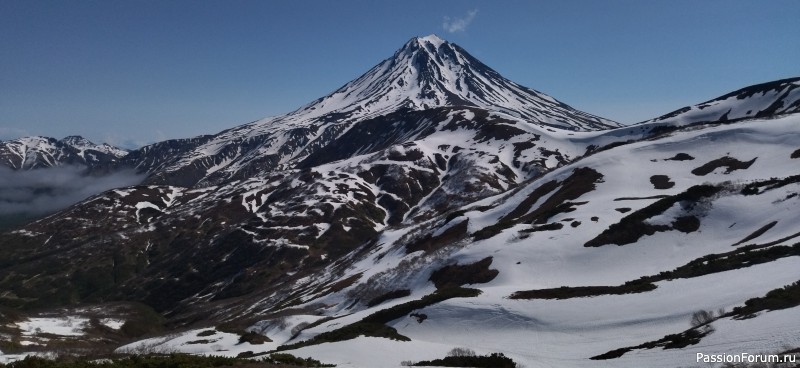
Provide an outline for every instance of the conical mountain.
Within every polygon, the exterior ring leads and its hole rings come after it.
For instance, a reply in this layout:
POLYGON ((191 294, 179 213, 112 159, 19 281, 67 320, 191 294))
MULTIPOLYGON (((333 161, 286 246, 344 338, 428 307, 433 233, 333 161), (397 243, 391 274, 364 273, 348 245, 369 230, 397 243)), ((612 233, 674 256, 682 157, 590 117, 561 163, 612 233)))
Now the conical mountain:
POLYGON ((533 122, 571 130, 594 130, 620 127, 618 123, 576 110, 542 93, 519 85, 503 77, 455 44, 445 41, 435 35, 416 37, 410 40, 391 57, 378 64, 363 75, 330 94, 294 112, 290 116, 317 117, 332 113, 345 117, 368 117, 403 108, 419 110, 445 106, 471 106, 500 112, 533 122))
MULTIPOLYGON (((260 172, 294 168, 300 162, 343 135, 357 123, 380 117, 447 107, 470 107, 535 124, 572 131, 590 131, 620 127, 618 123, 576 110, 542 93, 521 86, 503 77, 456 45, 431 35, 411 39, 391 57, 383 61, 364 74, 328 95, 285 115, 265 119, 230 129, 213 136, 197 137, 188 148, 183 140, 173 145, 158 143, 167 153, 156 147, 148 147, 130 156, 136 166, 153 174, 149 183, 186 186, 218 184, 229 179, 244 179, 260 172), (174 146, 181 146, 185 153, 175 155, 174 146)), ((377 134, 386 124, 373 124, 377 134)))

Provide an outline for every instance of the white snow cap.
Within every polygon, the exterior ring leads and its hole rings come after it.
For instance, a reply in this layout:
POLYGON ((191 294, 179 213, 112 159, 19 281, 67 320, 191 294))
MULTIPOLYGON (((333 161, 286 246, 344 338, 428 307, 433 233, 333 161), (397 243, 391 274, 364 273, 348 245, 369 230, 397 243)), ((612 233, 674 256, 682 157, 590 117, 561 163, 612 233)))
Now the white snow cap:
POLYGON ((438 48, 440 46, 444 43, 446 43, 447 42, 434 34, 430 34, 430 35, 422 37, 417 37, 416 40, 420 45, 423 43, 430 43, 434 45, 438 48))

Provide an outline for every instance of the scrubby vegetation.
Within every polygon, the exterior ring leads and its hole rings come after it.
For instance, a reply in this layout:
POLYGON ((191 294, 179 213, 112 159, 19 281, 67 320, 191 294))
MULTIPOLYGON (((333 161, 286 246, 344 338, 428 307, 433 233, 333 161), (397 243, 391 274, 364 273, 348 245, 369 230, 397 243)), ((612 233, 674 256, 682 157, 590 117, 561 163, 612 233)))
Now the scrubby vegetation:
POLYGON ((767 248, 761 248, 757 246, 747 246, 727 253, 707 255, 691 261, 671 271, 663 271, 656 275, 644 276, 638 279, 630 281, 618 286, 590 286, 568 287, 520 291, 514 293, 508 298, 515 299, 563 299, 604 295, 619 295, 646 292, 656 289, 655 282, 697 277, 709 274, 743 268, 774 261, 781 258, 793 256, 800 256, 800 242, 790 246, 771 246, 767 248))
POLYGON ((657 275, 643 277, 639 280, 653 282, 657 281, 696 277, 708 274, 715 273, 752 266, 773 261, 781 258, 800 255, 800 242, 791 246, 773 246, 768 248, 760 249, 754 246, 744 247, 727 253, 706 255, 690 262, 671 271, 662 272, 657 275))
POLYGON ((683 161, 692 160, 696 159, 692 156, 686 153, 677 153, 676 155, 670 158, 665 159, 665 160, 678 161, 683 161))
POLYGON ((644 343, 636 346, 622 348, 614 350, 589 358, 593 360, 605 360, 618 358, 631 351, 639 349, 651 349, 661 347, 664 349, 678 349, 699 343, 702 338, 712 332, 710 331, 701 332, 693 328, 680 333, 668 335, 658 340, 644 343))
POLYGON ((756 317, 756 313, 766 310, 778 310, 800 306, 800 281, 780 288, 771 290, 763 297, 753 298, 745 301, 745 305, 736 307, 730 312, 726 313, 722 309, 716 314, 711 311, 702 310, 694 313, 690 321, 691 328, 680 333, 668 335, 658 340, 644 343, 636 346, 617 349, 592 357, 591 360, 602 360, 618 358, 628 352, 638 349, 652 349, 660 346, 665 349, 680 348, 699 343, 704 336, 714 332, 711 323, 720 318, 729 317, 736 319, 746 319, 756 317))
POLYGON ((643 236, 653 234, 660 231, 667 231, 674 228, 682 231, 699 228, 699 221, 687 219, 677 221, 670 226, 666 225, 655 225, 647 223, 647 219, 663 213, 678 202, 685 202, 691 204, 712 196, 720 191, 721 187, 710 185, 696 185, 677 195, 663 198, 648 206, 632 213, 623 218, 617 223, 613 224, 596 237, 585 243, 585 247, 596 247, 611 244, 622 245, 635 243, 643 236))
POLYGON ((514 209, 495 224, 475 232, 472 237, 476 240, 488 239, 498 234, 503 230, 522 223, 539 224, 546 224, 550 218, 558 214, 574 211, 576 206, 584 203, 570 202, 596 189, 596 184, 602 182, 603 175, 595 170, 587 167, 582 167, 574 170, 571 175, 562 182, 552 181, 546 183, 537 188, 514 209), (531 210, 532 206, 538 202, 541 198, 554 191, 537 209, 531 210))
POLYGON ((656 289, 656 285, 648 282, 638 282, 634 281, 618 286, 589 286, 569 287, 563 286, 558 288, 540 289, 514 292, 509 298, 514 299, 564 299, 605 295, 618 295, 647 292, 656 289))
POLYGON ((369 301, 367 304, 368 307, 372 307, 381 304, 386 301, 400 298, 412 295, 411 294, 411 291, 407 289, 396 290, 390 291, 375 298, 369 301))
POLYGON ((474 297, 480 294, 481 290, 457 287, 451 287, 438 290, 419 299, 396 305, 376 312, 355 323, 333 330, 324 332, 306 341, 280 346, 277 350, 281 351, 296 349, 301 347, 330 342, 349 340, 361 336, 382 337, 402 341, 411 341, 408 337, 399 334, 396 329, 385 325, 389 322, 408 315, 416 310, 435 304, 448 299, 460 297, 474 297))
POLYGON ((669 176, 665 175, 654 175, 650 177, 650 181, 654 188, 660 190, 669 189, 675 186, 675 183, 670 180, 669 176))
MULTIPOLYGON (((530 226, 532 227, 526 229, 520 230, 520 233, 528 233, 544 231, 553 231, 562 229, 564 226, 562 223, 555 222, 547 224, 530 226)), ((571 223, 572 228, 579 226, 581 222, 575 221, 571 223)))
POLYGON ((487 283, 494 279, 499 274, 498 270, 489 268, 492 262, 492 257, 488 257, 474 263, 463 265, 458 264, 445 266, 435 271, 431 274, 430 279, 438 289, 452 288, 461 286, 466 284, 487 283))
POLYGON ((127 320, 120 328, 120 332, 126 336, 134 338, 142 336, 146 334, 159 332, 163 331, 165 321, 164 317, 149 306, 139 303, 131 303, 135 311, 132 317, 127 320))
POLYGON ((684 233, 689 233, 694 232, 698 230, 700 226, 700 220, 695 216, 690 215, 686 216, 677 217, 671 224, 673 229, 684 233))
POLYGON ((670 196, 668 195, 652 195, 654 196, 640 197, 625 197, 615 198, 614 201, 623 201, 642 200, 657 199, 666 198, 670 196))
POLYGON ((800 305, 800 280, 794 283, 777 289, 770 290, 764 297, 751 298, 746 301, 744 306, 735 307, 731 313, 734 318, 743 319, 755 317, 756 313, 767 310, 769 311, 790 308, 800 305))
POLYGON ((196 336, 201 337, 211 336, 215 334, 216 334, 216 330, 213 329, 209 329, 209 330, 202 331, 197 334, 196 336))
POLYGON ((456 241, 466 236, 468 229, 468 224, 469 220, 468 219, 452 226, 440 234, 436 236, 429 234, 417 241, 415 241, 406 245, 406 252, 410 253, 421 250, 430 253, 456 241))
POLYGON ((169 354, 171 355, 147 356, 140 356, 136 355, 122 358, 97 360, 93 357, 62 357, 55 359, 49 359, 33 356, 6 365, 0 364, 0 367, 13 368, 231 368, 235 367, 248 368, 312 367, 334 367, 334 365, 324 364, 317 360, 309 358, 304 359, 287 354, 273 354, 260 360, 215 356, 201 356, 185 354, 169 354))
POLYGON ((252 345, 258 345, 262 344, 266 342, 271 342, 272 340, 268 338, 268 337, 252 331, 248 331, 240 335, 238 342, 240 344, 244 343, 248 343, 252 345))
POLYGON ((725 174, 729 174, 734 171, 747 169, 755 162, 757 158, 753 158, 752 160, 746 162, 727 156, 710 161, 703 165, 692 170, 691 173, 698 176, 704 176, 712 172, 718 168, 725 167, 726 169, 725 174))
POLYGON ((332 364, 324 364, 319 361, 312 358, 305 358, 305 359, 293 356, 293 355, 285 353, 275 353, 264 359, 265 362, 269 362, 275 364, 280 364, 292 366, 307 367, 336 367, 332 364))
POLYGON ((787 185, 796 183, 800 182, 800 175, 795 175, 782 178, 772 178, 765 180, 758 181, 748 184, 741 190, 741 194, 746 195, 755 195, 763 193, 763 192, 782 187, 787 185))
POLYGON ((732 245, 736 246, 742 244, 758 237, 762 235, 773 227, 777 224, 777 220, 767 224, 752 233, 740 241, 732 245))
POLYGON ((445 358, 419 362, 405 361, 400 364, 404 366, 426 366, 449 367, 474 367, 511 368, 517 367, 513 360, 505 356, 501 353, 493 353, 488 355, 482 356, 477 355, 473 350, 466 348, 454 348, 449 352, 445 358))

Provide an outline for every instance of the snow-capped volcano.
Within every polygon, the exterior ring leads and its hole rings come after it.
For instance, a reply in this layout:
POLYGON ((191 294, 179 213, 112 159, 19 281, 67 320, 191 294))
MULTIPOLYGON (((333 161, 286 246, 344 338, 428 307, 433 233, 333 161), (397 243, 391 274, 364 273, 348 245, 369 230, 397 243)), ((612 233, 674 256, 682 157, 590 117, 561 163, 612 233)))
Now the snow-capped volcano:
MULTIPOLYGON (((162 335, 120 347, 119 352, 174 352, 251 356, 283 351, 348 367, 394 367, 467 349, 484 355, 501 353, 529 367, 657 367, 694 366, 697 353, 797 352, 800 345, 800 236, 796 225, 800 220, 800 132, 798 78, 760 84, 632 126, 600 130, 617 124, 575 110, 549 97, 506 80, 455 45, 431 36, 412 39, 391 57, 333 93, 291 113, 247 124, 215 134, 157 143, 95 165, 99 170, 135 167, 149 175, 148 183, 108 190, 58 212, 0 234, 0 333, 17 352, 61 350, 71 341, 54 339, 50 330, 29 333, 44 320, 80 328, 84 335, 74 338, 76 350, 95 344, 114 348, 133 339, 162 335)), ((63 139, 32 138, 0 144, 0 162, 16 169, 29 162, 51 162, 61 151, 92 158, 89 142, 77 136, 63 139), (32 149, 54 153, 39 158, 32 149)))
MULTIPOLYGON (((518 120, 535 130, 559 128, 568 131, 593 131, 619 127, 618 123, 576 110, 546 95, 511 82, 470 55, 458 46, 432 35, 411 39, 391 57, 383 61, 364 74, 328 95, 285 115, 268 118, 226 130, 215 135, 199 137, 189 146, 184 143, 175 142, 183 151, 176 153, 172 147, 168 154, 154 144, 130 155, 128 164, 150 174, 149 183, 185 186, 208 186, 231 180, 248 178, 259 173, 297 168, 306 159, 343 136, 357 125, 370 121, 368 135, 376 137, 393 130, 392 123, 409 120, 407 114, 425 112, 435 115, 435 108, 476 108, 493 115, 518 120)), ((366 141, 353 152, 365 153, 374 151, 376 144, 366 141)), ((416 134, 422 134, 412 127, 396 135, 416 134)))
POLYGON ((435 35, 423 37, 414 37, 391 57, 372 68, 368 72, 332 93, 292 113, 288 117, 319 117, 335 112, 344 117, 369 117, 404 108, 419 110, 445 106, 469 106, 498 111, 533 122, 571 130, 593 130, 619 127, 618 123, 576 110, 544 94, 519 85, 507 79, 472 56, 459 46, 443 40, 435 35))

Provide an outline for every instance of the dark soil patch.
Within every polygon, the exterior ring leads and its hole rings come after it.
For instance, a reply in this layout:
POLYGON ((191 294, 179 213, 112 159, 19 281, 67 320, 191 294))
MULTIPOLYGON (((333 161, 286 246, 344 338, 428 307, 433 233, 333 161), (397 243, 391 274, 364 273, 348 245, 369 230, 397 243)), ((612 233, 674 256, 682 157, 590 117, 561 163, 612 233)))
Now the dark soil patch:
POLYGON ((373 299, 368 302, 366 306, 371 307, 381 304, 386 301, 399 298, 406 297, 411 295, 411 291, 407 289, 401 289, 399 290, 395 290, 388 292, 373 299))
POLYGON ((771 311, 791 308, 800 305, 800 280, 794 283, 777 289, 770 290, 764 297, 751 298, 745 301, 745 306, 735 307, 731 313, 736 319, 745 319, 754 317, 756 313, 763 311, 771 311))
POLYGON ((631 208, 616 208, 615 210, 621 213, 626 213, 632 210, 631 209, 631 208))
POLYGON ((558 188, 559 182, 554 180, 544 183, 533 191, 513 210, 501 219, 501 221, 506 220, 511 220, 522 216, 530 211, 532 206, 542 197, 547 194, 558 188))
POLYGON ((506 141, 518 135, 527 134, 524 130, 510 125, 494 123, 496 124, 485 124, 481 125, 475 137, 476 142, 484 142, 490 140, 501 140, 506 141))
POLYGON ((752 183, 747 184, 740 192, 744 195, 757 195, 770 190, 783 187, 787 185, 796 183, 800 182, 800 175, 794 175, 788 177, 777 179, 779 178, 772 178, 752 183))
POLYGON ((731 270, 744 268, 777 260, 785 257, 800 256, 800 242, 791 246, 771 246, 767 248, 759 248, 755 246, 746 246, 727 253, 706 255, 691 261, 671 271, 665 271, 655 275, 646 276, 630 281, 618 286, 562 287, 558 288, 521 291, 516 292, 509 297, 513 299, 564 299, 578 297, 588 297, 600 295, 617 295, 650 291, 656 288, 655 282, 692 278, 731 270))
POLYGON ((416 318, 416 319, 418 323, 421 323, 429 317, 426 314, 422 313, 412 313, 408 316, 412 317, 416 318))
POLYGON ((648 292, 656 289, 656 285, 648 282, 631 282, 617 286, 592 286, 570 287, 565 287, 520 291, 514 293, 508 298, 513 299, 565 299, 606 295, 621 295, 648 292))
POLYGON ((200 337, 204 337, 211 336, 216 334, 216 330, 210 329, 208 330, 202 331, 197 334, 196 336, 200 337))
POLYGON ((800 149, 796 149, 789 157, 793 159, 800 158, 800 149))
POLYGON ((359 273, 342 280, 338 281, 330 286, 329 292, 332 293, 338 292, 356 283, 361 277, 363 273, 359 273))
POLYGON ((733 246, 737 246, 756 238, 762 235, 776 225, 778 221, 774 221, 772 222, 767 224, 752 233, 733 245, 733 246))
POLYGON ((644 343, 636 346, 629 347, 612 350, 608 352, 589 358, 592 360, 605 360, 618 358, 628 352, 639 349, 651 349, 661 347, 664 349, 678 349, 699 343, 702 338, 709 334, 712 330, 701 331, 695 328, 693 328, 677 334, 668 335, 658 340, 644 343))
POLYGON ((682 231, 687 230, 695 231, 699 225, 699 220, 690 218, 678 219, 671 226, 663 225, 654 225, 644 222, 649 218, 661 214, 678 202, 695 203, 704 198, 710 197, 720 191, 720 187, 709 185, 694 186, 679 194, 663 198, 648 206, 632 213, 611 226, 596 237, 585 244, 586 247, 595 247, 610 244, 622 245, 635 243, 642 237, 652 235, 657 232, 675 229, 682 231))
POLYGON ((684 153, 679 153, 674 156, 670 158, 665 159, 665 160, 678 161, 682 161, 692 160, 696 159, 692 156, 688 154, 684 153))
POLYGON ((306 341, 281 346, 276 350, 291 350, 306 346, 316 345, 322 343, 349 340, 361 336, 382 337, 402 341, 411 341, 408 337, 399 334, 395 328, 384 325, 388 322, 406 316, 415 311, 451 298, 474 297, 480 294, 480 290, 457 287, 455 288, 440 289, 419 299, 393 306, 376 312, 355 323, 330 331, 324 332, 306 341))
POLYGON ((576 228, 580 226, 581 224, 581 222, 579 221, 573 221, 570 225, 572 226, 570 227, 576 228))
POLYGON ((734 251, 720 254, 714 254, 703 256, 675 269, 676 270, 662 272, 657 275, 644 277, 640 278, 641 281, 654 282, 658 281, 697 277, 713 273, 717 273, 726 271, 748 267, 773 261, 782 258, 792 256, 800 256, 800 243, 790 246, 771 246, 767 248, 759 248, 756 246, 748 246, 740 248, 734 251))
POLYGON ((614 199, 614 201, 621 201, 636 200, 640 200, 659 199, 669 197, 669 195, 653 195, 655 196, 641 197, 622 197, 614 199))
POLYGON ((422 239, 406 245, 406 254, 421 250, 426 252, 426 253, 434 251, 463 238, 467 234, 468 228, 468 218, 456 225, 452 226, 437 236, 427 235, 422 239))
POLYGON ((475 240, 487 239, 516 224, 524 223, 539 224, 545 224, 552 217, 558 214, 574 211, 576 206, 587 202, 570 202, 595 189, 597 183, 602 182, 603 175, 590 168, 583 167, 575 169, 571 175, 562 182, 548 182, 536 189, 514 210, 494 224, 478 231, 473 234, 475 240), (537 208, 531 211, 531 207, 543 196, 555 190, 555 192, 537 208))
POLYGON ((704 176, 712 172, 718 168, 725 167, 726 169, 725 174, 729 174, 734 171, 747 169, 756 161, 757 157, 751 160, 746 162, 727 156, 710 161, 703 165, 692 170, 691 173, 698 176, 704 176))
POLYGON ((650 177, 650 181, 654 188, 661 190, 669 189, 675 186, 675 183, 670 180, 669 176, 665 175, 654 175, 650 177))
MULTIPOLYGON (((565 226, 561 223, 555 222, 554 223, 544 224, 546 225, 533 226, 530 228, 521 230, 520 232, 523 233, 527 233, 543 231, 552 231, 561 229, 565 226)), ((578 221, 578 225, 580 224, 578 221)), ((578 226, 574 226, 572 227, 576 227, 578 226)), ((573 224, 575 223, 574 221, 573 224)))
POLYGON ((457 287, 467 284, 487 283, 494 279, 499 274, 498 270, 489 268, 492 262, 492 257, 488 257, 474 263, 465 265, 448 265, 437 270, 432 273, 429 280, 433 282, 437 289, 441 289, 457 287))
POLYGON ((273 341, 266 336, 265 336, 255 332, 246 332, 240 336, 238 343, 241 344, 246 342, 253 345, 259 345, 268 342, 273 341))
POLYGON ((680 231, 684 233, 690 233, 698 230, 700 226, 700 222, 698 218, 694 216, 683 216, 678 218, 671 224, 674 229, 680 231))

